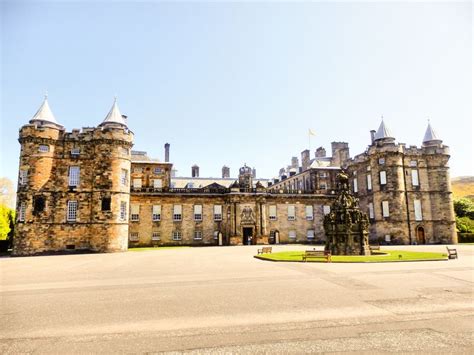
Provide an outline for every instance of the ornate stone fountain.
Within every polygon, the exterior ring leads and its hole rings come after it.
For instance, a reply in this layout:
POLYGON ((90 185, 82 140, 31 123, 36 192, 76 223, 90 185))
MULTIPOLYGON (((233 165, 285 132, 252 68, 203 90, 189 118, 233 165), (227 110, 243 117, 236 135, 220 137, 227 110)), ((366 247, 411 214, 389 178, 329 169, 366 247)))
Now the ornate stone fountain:
POLYGON ((351 194, 349 187, 349 179, 347 173, 341 172, 337 177, 337 197, 331 208, 331 212, 324 217, 324 228, 326 236, 326 241, 325 250, 330 251, 332 255, 370 255, 370 250, 368 240, 368 229, 369 223, 367 214, 360 211, 357 198, 351 194))

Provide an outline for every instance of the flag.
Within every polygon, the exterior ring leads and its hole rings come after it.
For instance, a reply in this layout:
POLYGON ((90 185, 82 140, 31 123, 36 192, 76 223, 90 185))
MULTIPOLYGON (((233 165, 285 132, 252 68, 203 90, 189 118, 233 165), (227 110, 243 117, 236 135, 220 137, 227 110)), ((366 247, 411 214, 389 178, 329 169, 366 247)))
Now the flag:
POLYGON ((308 134, 311 136, 315 136, 316 134, 310 129, 308 129, 308 134))

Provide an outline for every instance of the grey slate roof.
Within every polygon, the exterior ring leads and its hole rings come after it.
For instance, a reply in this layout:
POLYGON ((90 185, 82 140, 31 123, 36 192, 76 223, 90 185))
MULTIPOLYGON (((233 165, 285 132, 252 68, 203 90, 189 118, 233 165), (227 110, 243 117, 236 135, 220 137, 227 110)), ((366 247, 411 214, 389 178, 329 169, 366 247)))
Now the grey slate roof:
POLYGON ((117 100, 118 99, 114 98, 114 102, 112 107, 106 117, 103 121, 99 126, 102 126, 108 124, 118 124, 127 127, 127 125, 126 121, 120 112, 119 108, 118 107, 117 100))
POLYGON ((387 138, 395 139, 394 138, 391 132, 385 124, 383 119, 382 117, 382 121, 375 135, 374 139, 377 140, 387 138))
POLYGON ((429 122, 428 121, 428 125, 424 135, 423 142, 423 143, 435 141, 441 141, 441 140, 436 133, 429 122))
POLYGON ((30 121, 30 123, 33 123, 38 121, 50 123, 57 125, 62 127, 56 120, 49 106, 48 102, 47 95, 45 95, 43 102, 38 110, 30 121))

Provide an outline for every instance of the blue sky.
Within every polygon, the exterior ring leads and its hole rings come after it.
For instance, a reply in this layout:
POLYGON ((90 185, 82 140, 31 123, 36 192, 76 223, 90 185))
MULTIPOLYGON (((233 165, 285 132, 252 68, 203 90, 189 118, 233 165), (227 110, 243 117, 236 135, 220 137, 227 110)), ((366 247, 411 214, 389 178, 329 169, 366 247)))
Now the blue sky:
POLYGON ((256 167, 258 177, 273 177, 308 145, 308 127, 318 133, 311 141, 311 150, 323 145, 330 152, 330 141, 348 141, 352 155, 362 153, 370 142, 369 130, 378 128, 382 114, 399 142, 420 146, 429 117, 445 144, 451 147, 451 176, 473 175, 472 78, 472 6, 470 2, 459 3, 357 2, 342 3, 236 2, 3 2, 1 9, 1 175, 16 181, 19 151, 18 129, 34 115, 47 89, 51 108, 58 121, 69 129, 98 125, 102 121, 117 94, 121 112, 129 116, 129 125, 135 134, 135 149, 148 151, 150 155, 163 159, 164 142, 171 143, 171 159, 181 176, 189 176, 192 164, 201 166, 201 176, 220 176, 222 164, 231 166, 231 176, 236 176, 238 167, 245 163, 256 167))

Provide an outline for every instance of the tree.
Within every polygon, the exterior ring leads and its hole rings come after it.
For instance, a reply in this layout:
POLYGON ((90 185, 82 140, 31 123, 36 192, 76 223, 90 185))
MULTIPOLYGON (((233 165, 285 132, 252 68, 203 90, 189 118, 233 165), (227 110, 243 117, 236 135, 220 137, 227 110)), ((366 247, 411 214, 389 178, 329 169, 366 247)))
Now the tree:
POLYGON ((15 193, 14 186, 13 182, 9 179, 5 177, 0 177, 0 204, 5 206, 9 208, 15 208, 15 193))
POLYGON ((471 199, 465 198, 459 198, 461 199, 454 200, 454 209, 457 217, 468 217, 473 220, 474 220, 474 203, 471 199))

